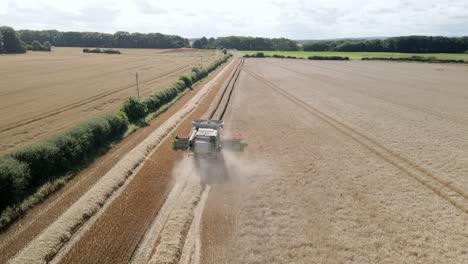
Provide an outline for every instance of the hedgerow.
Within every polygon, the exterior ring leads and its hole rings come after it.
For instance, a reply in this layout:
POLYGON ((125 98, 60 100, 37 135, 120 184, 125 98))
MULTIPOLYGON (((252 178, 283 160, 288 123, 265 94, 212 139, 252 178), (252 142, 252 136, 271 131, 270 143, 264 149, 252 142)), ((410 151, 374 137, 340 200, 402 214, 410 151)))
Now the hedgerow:
POLYGON ((118 50, 109 49, 105 49, 101 52, 103 53, 110 54, 120 54, 122 53, 118 50))
POLYGON ((438 58, 432 56, 428 57, 418 56, 412 56, 410 57, 395 58, 393 57, 388 58, 382 57, 365 57, 361 59, 364 60, 372 60, 393 61, 407 61, 424 62, 428 62, 449 63, 467 63, 468 61, 461 60, 447 59, 436 59, 438 58))
POLYGON ((51 44, 47 41, 45 41, 42 45, 39 41, 35 40, 34 40, 29 48, 27 44, 26 47, 27 50, 38 51, 51 51, 51 44))
POLYGON ((64 175, 71 174, 78 169, 88 164, 115 141, 119 139, 126 131, 128 122, 125 115, 119 113, 115 113, 102 117, 96 118, 81 124, 67 131, 44 142, 30 145, 22 148, 0 158, 0 210, 3 211, 10 206, 0 218, 0 229, 10 221, 21 215, 22 211, 30 207, 29 203, 24 209, 13 206, 38 190, 42 191, 28 202, 34 204, 49 194, 50 188, 45 189, 40 187, 59 178, 64 175))
POLYGON ((126 100, 121 108, 121 111, 125 113, 129 120, 129 121, 134 122, 146 116, 147 110, 146 105, 144 104, 134 97, 131 97, 126 100))
POLYGON ((192 79, 189 77, 185 75, 184 75, 180 77, 180 80, 184 82, 186 87, 191 88, 192 86, 192 79))
POLYGON ((254 54, 245 54, 244 57, 249 58, 261 58, 270 57, 266 55, 262 52, 258 52, 254 54))
POLYGON ((311 56, 307 58, 310 60, 349 60, 349 57, 335 56, 311 56))

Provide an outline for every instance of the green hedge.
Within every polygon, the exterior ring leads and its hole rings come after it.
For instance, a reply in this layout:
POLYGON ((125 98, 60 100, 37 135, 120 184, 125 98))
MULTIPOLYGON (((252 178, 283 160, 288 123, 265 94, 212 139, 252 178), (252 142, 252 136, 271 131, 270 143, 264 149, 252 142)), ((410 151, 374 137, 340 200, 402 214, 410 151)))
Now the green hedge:
POLYGON ((122 53, 118 50, 109 49, 105 49, 101 52, 103 53, 110 54, 120 54, 122 53))
POLYGON ((257 53, 249 55, 250 54, 245 54, 244 57, 249 58, 261 58, 270 57, 268 56, 264 56, 266 55, 262 52, 257 52, 257 53))
POLYGON ((15 151, 5 156, 0 158, 0 185, 2 189, 0 199, 0 210, 21 200, 34 191, 43 184, 65 174, 70 173, 79 168, 86 165, 91 161, 104 149, 108 148, 111 143, 123 135, 127 129, 127 120, 125 115, 117 113, 94 119, 83 123, 59 135, 44 142, 30 145, 15 151))
POLYGON ((425 62, 429 62, 450 63, 467 63, 468 61, 461 60, 447 59, 438 59, 435 57, 412 56, 410 57, 395 58, 391 57, 390 58, 380 57, 365 57, 361 59, 364 60, 373 60, 392 61, 408 61, 425 62))
POLYGON ((311 56, 307 58, 310 60, 347 60, 345 61, 349 60, 349 57, 335 56, 311 56))
POLYGON ((133 97, 131 97, 125 101, 121 109, 121 111, 125 113, 129 120, 129 121, 133 122, 138 120, 145 116, 147 112, 147 110, 146 105, 141 102, 137 99, 133 97))
POLYGON ((191 88, 192 86, 192 79, 189 77, 185 75, 183 76, 182 77, 181 75, 180 80, 183 81, 186 87, 191 88))
POLYGON ((257 52, 256 54, 248 55, 250 54, 245 54, 244 57, 249 58, 268 58, 270 57, 275 58, 279 58, 296 59, 302 59, 295 56, 287 56, 279 54, 274 54, 270 56, 268 55, 266 55, 262 52, 257 52))
POLYGON ((51 51, 51 44, 47 41, 45 41, 42 45, 39 41, 35 40, 34 40, 30 46, 29 48, 27 44, 26 47, 27 50, 38 51, 51 51))
POLYGON ((9 156, 0 157, 0 209, 2 210, 12 203, 18 202, 23 195, 26 188, 27 184, 30 180, 30 172, 27 164, 21 162, 9 156))

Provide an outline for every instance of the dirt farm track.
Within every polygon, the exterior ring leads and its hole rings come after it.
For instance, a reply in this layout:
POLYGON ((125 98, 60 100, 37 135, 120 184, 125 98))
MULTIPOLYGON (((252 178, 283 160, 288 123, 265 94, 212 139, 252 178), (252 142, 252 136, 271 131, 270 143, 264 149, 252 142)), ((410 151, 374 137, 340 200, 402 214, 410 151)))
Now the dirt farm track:
POLYGON ((409 263, 468 263, 468 67, 464 65, 351 61, 343 62, 278 59, 246 59, 234 58, 149 125, 131 135, 77 176, 63 189, 30 212, 0 236, 0 262, 33 263, 49 261, 53 263, 409 263), (243 133, 249 146, 241 153, 224 152, 224 162, 208 179, 205 171, 195 168, 192 156, 171 150, 171 140, 175 133, 187 133, 193 120, 198 118, 222 119, 225 123, 224 135, 243 133), (98 213, 86 218, 76 217, 81 210, 86 211, 106 182, 120 175, 118 170, 140 154, 134 150, 142 146, 148 151, 143 161, 124 173, 129 175, 124 184, 103 203, 98 213), (71 220, 84 222, 73 229, 71 220), (149 148, 145 144, 152 139, 158 141, 149 148), (157 134, 166 127, 167 133, 157 134))
POLYGON ((174 82, 182 74, 190 72, 192 67, 212 63, 216 54, 212 51, 182 50, 187 52, 176 52, 179 50, 121 49, 122 55, 117 55, 82 53, 82 48, 54 48, 52 52, 29 52, 24 55, 2 55, 0 61, 0 154, 19 146, 46 138, 89 118, 117 109, 127 97, 137 95, 135 81, 135 72, 139 72, 140 88, 140 95, 145 96, 174 82))

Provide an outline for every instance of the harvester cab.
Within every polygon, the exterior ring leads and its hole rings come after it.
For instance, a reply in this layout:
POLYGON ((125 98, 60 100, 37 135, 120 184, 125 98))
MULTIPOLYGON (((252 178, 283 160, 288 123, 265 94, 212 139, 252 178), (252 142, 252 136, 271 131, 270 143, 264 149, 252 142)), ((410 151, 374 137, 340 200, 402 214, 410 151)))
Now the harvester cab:
POLYGON ((216 157, 219 152, 223 149, 234 151, 242 151, 247 144, 243 142, 244 138, 241 136, 237 136, 230 138, 221 138, 221 130, 224 125, 224 121, 218 120, 193 120, 192 124, 193 126, 191 133, 185 136, 177 135, 173 142, 173 150, 187 150, 197 157, 216 157))

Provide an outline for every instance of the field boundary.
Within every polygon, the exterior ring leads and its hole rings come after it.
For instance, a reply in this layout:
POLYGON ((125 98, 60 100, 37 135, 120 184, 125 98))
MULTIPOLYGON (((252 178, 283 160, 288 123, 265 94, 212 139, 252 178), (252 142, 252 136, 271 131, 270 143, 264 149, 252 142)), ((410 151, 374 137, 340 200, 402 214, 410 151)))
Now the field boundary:
POLYGON ((380 61, 387 61, 408 62, 417 62, 436 63, 446 63, 463 64, 468 63, 468 61, 466 61, 462 59, 454 60, 456 59, 438 59, 435 57, 429 57, 417 56, 413 55, 415 56, 398 58, 388 57, 390 58, 382 57, 364 57, 360 60, 367 61, 377 60, 380 61))

